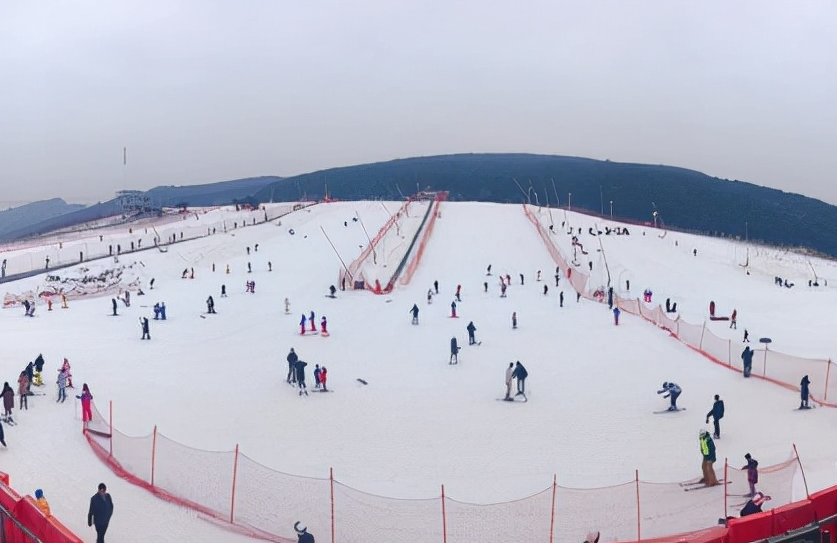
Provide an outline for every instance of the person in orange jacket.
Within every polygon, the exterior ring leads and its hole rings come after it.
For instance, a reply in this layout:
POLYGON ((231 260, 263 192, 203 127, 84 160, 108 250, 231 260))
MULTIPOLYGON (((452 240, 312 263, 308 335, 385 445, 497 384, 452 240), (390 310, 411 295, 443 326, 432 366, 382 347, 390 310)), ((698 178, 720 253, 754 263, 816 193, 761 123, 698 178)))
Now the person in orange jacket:
POLYGON ((51 513, 49 505, 43 493, 43 489, 37 489, 35 492, 36 504, 38 508, 43 514, 46 517, 51 517, 51 513))

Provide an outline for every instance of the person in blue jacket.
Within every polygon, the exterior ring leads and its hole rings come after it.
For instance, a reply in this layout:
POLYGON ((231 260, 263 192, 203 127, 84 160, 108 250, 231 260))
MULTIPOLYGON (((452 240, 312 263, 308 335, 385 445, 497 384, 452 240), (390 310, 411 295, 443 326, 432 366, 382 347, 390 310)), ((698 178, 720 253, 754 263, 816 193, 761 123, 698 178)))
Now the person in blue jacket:
POLYGON ((755 353, 747 345, 741 355, 743 363, 743 375, 746 379, 750 376, 752 368, 753 354, 755 353))
POLYGON ((706 416, 706 423, 708 424, 710 416, 713 418, 714 428, 714 433, 712 437, 715 439, 720 439, 720 420, 724 415, 724 403, 717 394, 714 397, 714 402, 711 409, 706 416))
POLYGON ((618 326, 619 322, 619 317, 621 313, 620 309, 618 307, 614 307, 612 311, 613 311, 614 320, 614 324, 618 326))
POLYGON ((670 398, 670 407, 667 409, 670 411, 677 411, 678 409, 676 403, 677 399, 683 390, 675 383, 671 382, 664 382, 661 389, 657 391, 657 394, 664 394, 663 398, 670 398))

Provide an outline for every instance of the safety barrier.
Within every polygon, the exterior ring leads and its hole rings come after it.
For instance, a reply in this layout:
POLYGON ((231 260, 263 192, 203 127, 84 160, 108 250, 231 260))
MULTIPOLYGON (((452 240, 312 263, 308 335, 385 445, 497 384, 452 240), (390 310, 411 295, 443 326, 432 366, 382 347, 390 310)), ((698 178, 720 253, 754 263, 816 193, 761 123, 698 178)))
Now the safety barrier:
MULTIPOLYGON (((447 191, 438 193, 430 210, 431 214, 425 226, 420 230, 422 237, 416 249, 415 255, 410 261, 400 279, 401 285, 408 285, 418 267, 433 230, 436 221, 440 214, 439 208, 441 204, 448 196, 447 191)), ((409 257, 410 251, 405 256, 405 260, 409 257)))
POLYGON ((21 497, 16 491, 9 486, 9 475, 0 472, 0 543, 37 543, 41 542, 58 543, 84 543, 81 539, 74 534, 56 518, 52 516, 46 517, 37 506, 35 500, 30 496, 21 497))
MULTIPOLYGON (((657 538, 686 530, 700 531, 744 507, 747 484, 745 471, 725 464, 723 470, 729 483, 710 488, 682 485, 694 483, 656 483, 641 479, 637 470, 634 480, 602 488, 580 489, 560 486, 554 478, 551 485, 530 496, 509 502, 485 504, 464 503, 447 495, 443 485, 439 495, 425 499, 400 499, 376 495, 349 487, 335 478, 333 471, 323 478, 303 477, 271 469, 246 456, 238 447, 227 451, 204 451, 181 445, 155 430, 147 436, 130 437, 113 428, 111 412, 105 417, 94 407, 93 423, 84 433, 93 450, 117 475, 170 502, 195 510, 232 530, 270 541, 292 541, 291 526, 301 518, 322 542, 381 540, 393 542, 473 543, 496 539, 498 534, 513 533, 521 541, 577 542, 580 535, 594 526, 612 539, 624 540, 657 538)), ((795 454, 782 464, 760 467, 759 489, 772 497, 771 507, 790 505, 794 480, 803 468, 795 454)))

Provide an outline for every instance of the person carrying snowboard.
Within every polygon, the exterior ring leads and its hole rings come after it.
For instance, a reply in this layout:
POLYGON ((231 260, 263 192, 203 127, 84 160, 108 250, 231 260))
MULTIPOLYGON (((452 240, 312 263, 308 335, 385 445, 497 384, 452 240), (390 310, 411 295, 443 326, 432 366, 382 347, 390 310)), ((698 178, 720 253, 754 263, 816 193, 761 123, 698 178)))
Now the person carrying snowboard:
POLYGON ((714 397, 714 402, 711 409, 706 416, 706 423, 708 424, 710 416, 713 418, 714 428, 714 433, 712 437, 715 439, 720 439, 720 420, 724 415, 724 403, 717 394, 714 397))
POLYGON ((675 383, 671 382, 664 382, 661 389, 657 391, 657 394, 664 394, 662 398, 670 398, 670 406, 667 411, 677 411, 678 409, 676 403, 677 399, 683 390, 675 383))
POLYGON ((458 353, 460 349, 458 345, 456 337, 452 337, 450 341, 450 350, 451 354, 449 364, 458 364, 458 353))
POLYGON ((469 341, 469 345, 473 345, 476 344, 475 335, 476 328, 473 322, 474 321, 470 321, 466 329, 468 333, 469 341))
POLYGON ((412 324, 414 325, 418 325, 419 323, 418 314, 419 316, 419 309, 417 305, 418 304, 414 304, 410 311, 408 312, 412 314, 412 324))
POLYGON ((525 380, 528 376, 528 372, 524 366, 518 360, 513 371, 513 376, 517 381, 517 395, 523 395, 525 399, 525 380))

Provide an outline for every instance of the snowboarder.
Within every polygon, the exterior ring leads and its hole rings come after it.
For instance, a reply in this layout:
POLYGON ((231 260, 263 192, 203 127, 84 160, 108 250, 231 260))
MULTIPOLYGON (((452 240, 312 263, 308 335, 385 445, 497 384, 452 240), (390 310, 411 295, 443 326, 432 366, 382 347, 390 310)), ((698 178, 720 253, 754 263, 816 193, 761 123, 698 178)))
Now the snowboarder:
POLYGON ((456 301, 462 302, 461 301, 461 296, 460 298, 461 289, 461 285, 457 285, 455 295, 456 301))
POLYGON ((312 534, 308 533, 306 526, 299 521, 294 523, 294 529, 297 533, 298 537, 298 543, 315 543, 315 540, 312 534))
POLYGON ((525 399, 525 380, 528 376, 528 372, 522 364, 517 360, 513 373, 513 377, 517 379, 517 395, 523 395, 525 399))
POLYGON ((299 388, 299 396, 308 395, 307 387, 305 381, 305 368, 308 364, 302 360, 297 360, 295 364, 296 376, 297 383, 299 388))
POLYGON ((677 411, 678 409, 676 403, 677 399, 683 390, 675 383, 671 382, 664 382, 661 389, 657 391, 657 394, 664 394, 662 398, 670 398, 670 406, 667 411, 677 411))
POLYGON ((731 315, 730 322, 730 329, 737 329, 737 309, 734 309, 731 315))
POLYGON ((439 285, 438 280, 434 280, 434 283, 433 283, 435 291, 435 294, 439 294, 439 285))
POLYGON ((512 401, 511 392, 511 388, 513 379, 514 367, 514 363, 510 361, 508 368, 506 369, 505 376, 506 392, 504 400, 508 401, 512 401))
POLYGON ((327 329, 327 320, 326 316, 322 316, 321 319, 320 323, 321 333, 324 337, 329 335, 329 333, 327 329))
POLYGON ((303 315, 302 313, 300 323, 300 335, 304 335, 306 331, 306 325, 307 319, 304 313, 303 315))
POLYGON ((801 381, 800 385, 802 390, 800 391, 801 397, 800 409, 810 409, 809 400, 809 389, 810 381, 808 375, 805 375, 801 381))
POLYGON ((3 400, 4 413, 3 416, 3 421, 9 423, 9 422, 14 423, 12 419, 12 411, 14 407, 14 392, 8 382, 5 382, 0 396, 3 400))
POLYGON ((620 309, 618 307, 614 307, 612 311, 613 312, 614 320, 614 324, 618 326, 619 324, 619 317, 621 313, 620 309))
POLYGON ((720 484, 715 473, 713 464, 716 460, 716 452, 714 442, 706 429, 702 429, 699 433, 699 439, 700 449, 702 456, 702 470, 703 476, 700 481, 707 486, 716 486, 720 484))
POLYGON ((83 383, 82 394, 75 396, 81 400, 82 412, 83 425, 86 429, 89 423, 92 419, 92 413, 91 404, 93 397, 88 387, 87 383, 83 383))
POLYGON ((210 314, 215 314, 216 312, 214 308, 214 300, 212 296, 211 295, 207 298, 206 302, 207 308, 207 313, 210 314))
POLYGON ((118 315, 117 310, 117 300, 116 298, 112 298, 112 314, 113 316, 117 316, 118 315))
POLYGON ((745 456, 747 463, 742 469, 747 469, 747 479, 749 486, 749 494, 747 494, 743 497, 751 497, 755 496, 756 492, 755 486, 758 482, 758 461, 751 456, 750 453, 746 453, 745 456))
POLYGON ((293 348, 291 348, 289 353, 286 358, 288 365, 288 372, 286 380, 288 384, 296 383, 296 376, 295 365, 298 360, 298 357, 293 348))
POLYGON ((458 364, 458 353, 460 349, 458 345, 456 337, 452 337, 450 341, 450 350, 451 354, 449 364, 458 364))
POLYGON ((451 306, 451 318, 457 318, 456 309, 456 301, 452 301, 451 306))
POLYGON ((476 328, 473 322, 474 321, 470 321, 466 328, 466 329, 468 333, 469 341, 469 345, 474 345, 476 342, 475 338, 475 334, 476 328))
POLYGON ((310 313, 309 319, 309 323, 311 328, 310 332, 315 332, 317 331, 316 327, 315 314, 313 310, 310 313))
POLYGON ((419 316, 419 309, 417 305, 418 304, 414 304, 410 311, 408 312, 412 314, 412 324, 414 325, 418 325, 419 323, 418 314, 419 316))
POLYGON ((141 325, 142 335, 141 339, 143 340, 147 339, 150 340, 149 321, 147 317, 140 317, 139 320, 141 325))
POLYGON ((517 329, 517 316, 516 312, 513 312, 512 317, 512 327, 513 329, 517 329))
POLYGON ((720 420, 724 415, 724 403, 717 394, 714 397, 714 402, 711 409, 706 416, 706 423, 709 424, 709 418, 713 417, 714 430, 713 439, 720 439, 720 420))
POLYGON ((752 368, 753 356, 753 351, 747 345, 741 355, 741 358, 743 362, 743 375, 746 379, 750 376, 752 368))

